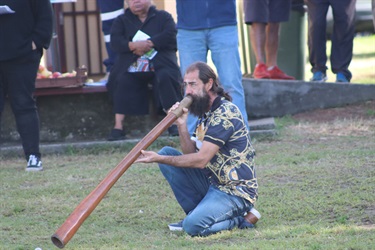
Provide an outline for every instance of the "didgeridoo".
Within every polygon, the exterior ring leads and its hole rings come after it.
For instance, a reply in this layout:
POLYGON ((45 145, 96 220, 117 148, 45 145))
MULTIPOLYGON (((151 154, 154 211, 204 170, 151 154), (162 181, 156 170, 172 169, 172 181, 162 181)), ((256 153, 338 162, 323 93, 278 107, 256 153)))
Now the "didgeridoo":
POLYGON ((187 108, 191 105, 192 101, 191 97, 187 96, 181 101, 179 106, 176 110, 169 112, 165 118, 160 122, 140 141, 136 145, 124 158, 100 183, 75 209, 55 233, 51 237, 53 244, 60 248, 64 248, 64 247, 74 235, 85 220, 97 206, 106 194, 116 182, 131 165, 140 155, 140 151, 145 149, 153 143, 168 127, 172 125, 177 118, 181 116, 183 112, 182 108, 187 108))

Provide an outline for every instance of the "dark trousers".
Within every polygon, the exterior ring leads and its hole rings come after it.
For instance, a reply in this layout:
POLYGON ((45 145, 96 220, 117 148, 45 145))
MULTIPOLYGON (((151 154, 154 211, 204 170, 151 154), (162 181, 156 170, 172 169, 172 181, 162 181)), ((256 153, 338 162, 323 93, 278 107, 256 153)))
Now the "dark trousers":
POLYGON ((12 110, 15 118, 17 129, 20 135, 24 152, 27 160, 30 154, 40 157, 39 144, 39 118, 35 100, 33 94, 35 87, 36 76, 42 53, 39 51, 32 51, 30 54, 23 57, 6 61, 0 61, 0 124, 1 122, 1 114, 3 111, 6 97, 8 97, 10 104, 12 110))
POLYGON ((341 72, 350 80, 352 76, 348 68, 352 59, 354 32, 355 10, 356 0, 307 0, 308 14, 308 36, 309 58, 310 63, 312 66, 312 72, 321 71, 325 73, 327 69, 326 64, 327 60, 326 49, 326 18, 329 5, 332 8, 334 24, 332 36, 332 43, 330 60, 333 73, 341 72))
POLYGON ((154 72, 141 72, 135 73, 123 72, 116 81, 113 93, 114 109, 114 113, 128 115, 145 115, 149 113, 149 84, 151 84, 152 88, 153 99, 157 108, 160 109, 167 110, 174 104, 182 99, 182 91, 177 76, 179 75, 179 71, 166 68, 162 69, 159 69, 154 72))

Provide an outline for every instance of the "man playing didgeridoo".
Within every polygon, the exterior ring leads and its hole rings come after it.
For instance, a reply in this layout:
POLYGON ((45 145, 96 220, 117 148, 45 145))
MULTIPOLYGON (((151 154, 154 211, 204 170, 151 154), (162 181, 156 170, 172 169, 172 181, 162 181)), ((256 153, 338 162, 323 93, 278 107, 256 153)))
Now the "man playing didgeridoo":
MULTIPOLYGON (((258 185, 254 165, 255 152, 251 144, 249 131, 238 107, 231 103, 231 98, 221 86, 215 73, 206 63, 196 62, 189 66, 185 73, 184 82, 186 94, 191 96, 193 100, 189 111, 199 117, 195 133, 190 137, 186 123, 188 111, 185 107, 182 116, 177 119, 175 123, 178 127, 182 153, 172 147, 164 147, 158 153, 142 150, 140 156, 136 162, 148 163, 157 162, 163 175, 169 183, 177 200, 187 216, 181 222, 168 225, 171 231, 183 230, 191 236, 207 236, 223 230, 230 230, 237 227, 241 229, 246 228, 253 228, 260 215, 253 207, 258 195, 257 191, 258 185)), ((170 110, 176 109, 180 103, 176 103, 170 110)))

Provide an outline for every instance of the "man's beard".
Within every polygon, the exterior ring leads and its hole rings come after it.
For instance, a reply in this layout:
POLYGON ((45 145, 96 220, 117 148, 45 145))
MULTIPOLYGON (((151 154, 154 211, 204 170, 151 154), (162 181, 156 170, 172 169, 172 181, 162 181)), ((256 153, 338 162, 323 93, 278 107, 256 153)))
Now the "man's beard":
POLYGON ((203 90, 203 96, 191 95, 189 96, 191 96, 193 100, 191 105, 189 109, 190 113, 191 113, 196 116, 200 117, 209 110, 210 106, 210 98, 207 92, 208 91, 203 90))

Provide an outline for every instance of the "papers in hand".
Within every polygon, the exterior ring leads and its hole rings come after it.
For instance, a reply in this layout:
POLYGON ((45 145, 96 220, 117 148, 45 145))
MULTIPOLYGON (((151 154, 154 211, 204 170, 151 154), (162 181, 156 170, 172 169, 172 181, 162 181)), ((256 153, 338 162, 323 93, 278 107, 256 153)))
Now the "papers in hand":
POLYGON ((10 6, 4 5, 0 5, 0 15, 7 14, 12 14, 16 12, 10 8, 8 7, 10 6))
MULTIPOLYGON (((138 41, 142 41, 146 40, 150 38, 150 36, 143 32, 144 31, 138 30, 136 34, 134 36, 132 40, 133 42, 138 41)), ((154 58, 154 57, 157 53, 157 52, 153 47, 151 50, 145 53, 142 57, 146 58, 150 60, 154 58)))

